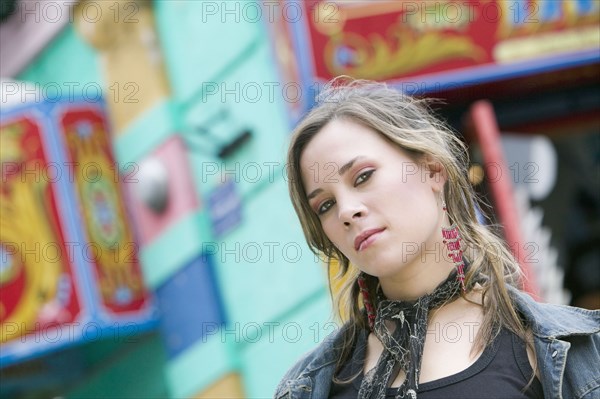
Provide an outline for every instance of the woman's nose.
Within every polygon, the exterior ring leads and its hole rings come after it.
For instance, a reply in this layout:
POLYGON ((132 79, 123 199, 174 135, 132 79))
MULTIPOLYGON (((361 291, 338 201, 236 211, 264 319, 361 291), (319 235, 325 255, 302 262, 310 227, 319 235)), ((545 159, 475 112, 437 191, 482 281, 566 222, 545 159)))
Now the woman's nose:
POLYGON ((339 211, 339 219, 343 222, 344 226, 348 227, 358 219, 363 218, 366 214, 366 208, 363 204, 354 202, 355 203, 347 203, 340 206, 338 201, 339 211))

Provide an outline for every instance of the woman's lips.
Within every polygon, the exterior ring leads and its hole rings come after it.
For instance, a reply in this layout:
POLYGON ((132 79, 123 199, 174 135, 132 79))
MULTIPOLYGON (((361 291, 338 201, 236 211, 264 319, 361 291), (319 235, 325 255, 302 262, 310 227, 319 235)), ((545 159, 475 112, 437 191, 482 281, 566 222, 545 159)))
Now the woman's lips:
POLYGON ((355 241, 355 249, 359 252, 369 247, 372 243, 376 241, 378 237, 386 228, 380 228, 378 229, 372 229, 360 234, 355 241))

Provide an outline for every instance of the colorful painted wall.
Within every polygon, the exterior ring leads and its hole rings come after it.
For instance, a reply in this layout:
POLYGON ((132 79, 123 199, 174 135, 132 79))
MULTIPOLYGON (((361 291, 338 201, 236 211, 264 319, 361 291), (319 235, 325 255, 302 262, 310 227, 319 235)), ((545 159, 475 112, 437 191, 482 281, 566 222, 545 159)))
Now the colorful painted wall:
MULTIPOLYGON (((195 303, 181 318, 193 319, 187 333, 174 320, 175 329, 165 335, 188 335, 184 344, 171 346, 167 375, 174 397, 210 396, 221 389, 224 396, 269 397, 282 374, 295 359, 322 339, 328 331, 322 330, 329 317, 329 304, 323 267, 307 249, 299 226, 288 199, 284 171, 284 156, 290 121, 264 20, 242 19, 223 24, 221 9, 211 19, 207 14, 207 5, 200 2, 161 2, 156 4, 157 27, 164 52, 176 108, 178 130, 187 146, 195 188, 204 205, 197 217, 205 221, 193 224, 202 226, 201 239, 189 243, 191 258, 203 254, 208 262, 215 288, 213 300, 191 292, 198 291, 199 283, 173 287, 182 275, 200 275, 192 269, 199 266, 172 263, 161 282, 157 281, 159 301, 162 293, 189 289, 190 295, 181 295, 180 302, 173 301, 172 308, 186 305, 191 297, 195 303), (231 155, 218 158, 217 152, 245 131, 251 132, 251 138, 231 155), (195 38, 192 51, 189 38, 195 38), (217 326, 220 320, 226 321, 223 327, 217 326)), ((190 241, 187 224, 160 238, 163 248, 190 241)), ((161 257, 160 262, 164 265, 169 259, 161 257)))
MULTIPOLYGON (((7 361, 12 365, 3 370, 3 396, 13 397, 24 392, 29 396, 74 392, 72 397, 98 397, 98 393, 103 391, 114 396, 163 397, 166 391, 163 366, 165 362, 162 343, 155 332, 143 332, 149 328, 156 330, 157 322, 142 326, 134 320, 118 319, 102 321, 102 315, 90 314, 89 305, 98 303, 93 295, 102 295, 102 289, 95 291, 93 286, 85 283, 93 272, 81 257, 75 256, 80 281, 76 285, 81 292, 82 308, 85 317, 70 325, 60 325, 61 339, 55 339, 58 335, 38 332, 31 337, 31 350, 23 351, 30 344, 22 338, 16 341, 16 354, 22 358, 21 364, 7 353, 8 343, 3 349, 3 368, 7 361), (147 364, 146 374, 134 377, 132 363, 147 364), (65 331, 77 331, 76 326, 84 327, 83 334, 71 335, 65 331), (107 325, 118 328, 98 330, 87 328, 107 325)), ((81 39, 72 26, 67 26, 44 52, 19 75, 21 81, 35 82, 38 95, 32 91, 25 95, 25 107, 36 111, 32 115, 40 114, 44 108, 52 107, 44 117, 40 116, 44 143, 43 150, 49 157, 48 161, 59 169, 68 161, 60 158, 60 152, 65 156, 71 147, 65 143, 78 144, 65 135, 71 130, 65 126, 46 128, 60 120, 50 116, 60 109, 73 110, 75 103, 100 113, 94 115, 104 121, 102 105, 85 99, 95 99, 104 90, 97 56, 81 39)), ((93 232, 77 231, 77 226, 94 226, 89 223, 79 225, 80 221, 88 217, 79 212, 80 206, 86 209, 93 202, 67 194, 71 188, 71 194, 87 190, 74 179, 67 178, 68 174, 62 173, 63 178, 53 178, 55 201, 62 219, 72 221, 68 224, 69 236, 63 238, 81 246, 85 244, 79 233, 93 236, 93 232)), ((97 143, 105 140, 109 131, 93 128, 104 126, 91 123, 90 137, 97 143)), ((43 181, 43 170, 30 168, 32 183, 43 181)), ((128 268, 124 258, 118 256, 116 266, 121 269, 128 268)), ((79 165, 88 166, 101 159, 92 160, 79 158, 79 165)), ((24 275, 25 285, 34 280, 31 275, 24 275)), ((4 221, 15 221, 15 217, 3 214, 4 221)), ((94 150, 82 155, 102 155, 94 150)), ((47 270, 51 263, 39 266, 40 270, 47 270)), ((104 169, 104 175, 117 176, 104 169)), ((3 285, 3 302, 7 292, 3 285)), ((19 204, 25 200, 22 196, 17 199, 19 204)), ((127 244, 133 243, 132 238, 126 238, 127 244)), ((75 170, 71 176, 82 176, 75 170)), ((9 323, 3 323, 3 336, 6 327, 9 323)), ((130 224, 125 228, 131 230, 135 227, 130 224)), ((3 130, 3 140, 9 134, 3 130)), ((75 248, 72 254, 82 254, 75 248)), ((102 151, 110 151, 110 147, 105 147, 102 151)), ((120 183, 122 179, 115 179, 114 183, 120 183)), ((70 156, 78 156, 73 151, 70 156)))
POLYGON ((100 5, 107 18, 93 22, 81 17, 87 2, 81 2, 74 11, 74 24, 69 24, 17 78, 43 84, 76 82, 79 95, 86 84, 102 87, 116 165, 124 177, 124 197, 128 204, 145 283, 152 292, 159 319, 157 328, 130 342, 117 343, 108 350, 97 349, 106 343, 82 345, 78 350, 88 366, 77 382, 64 386, 65 397, 269 397, 286 369, 303 353, 318 344, 333 328, 324 266, 308 249, 287 194, 284 158, 291 120, 289 110, 300 98, 281 82, 264 19, 241 18, 237 22, 233 14, 224 22, 222 10, 210 11, 219 3, 187 1, 121 2, 100 5), (157 175, 155 167, 167 178, 162 206, 153 207, 147 193, 157 175))

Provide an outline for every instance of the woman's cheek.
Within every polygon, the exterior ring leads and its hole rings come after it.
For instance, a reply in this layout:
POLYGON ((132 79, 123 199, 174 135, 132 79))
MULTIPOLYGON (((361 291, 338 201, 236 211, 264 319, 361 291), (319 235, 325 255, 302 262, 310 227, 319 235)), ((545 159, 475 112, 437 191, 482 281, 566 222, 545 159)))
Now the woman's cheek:
POLYGON ((325 234, 332 243, 339 249, 341 249, 339 245, 340 241, 339 232, 338 232, 331 226, 331 222, 322 222, 322 227, 325 234))

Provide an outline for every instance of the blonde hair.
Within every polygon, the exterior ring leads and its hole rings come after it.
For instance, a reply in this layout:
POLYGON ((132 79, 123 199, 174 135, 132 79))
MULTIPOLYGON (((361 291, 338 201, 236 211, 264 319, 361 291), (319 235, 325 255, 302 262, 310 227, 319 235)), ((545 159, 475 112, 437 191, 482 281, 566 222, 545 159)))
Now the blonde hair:
MULTIPOLYGON (((457 225, 462 236, 464 255, 469 264, 465 282, 470 290, 477 281, 482 287, 484 299, 484 318, 473 349, 480 350, 493 340, 503 326, 507 328, 527 341, 527 330, 516 311, 507 289, 507 283, 520 288, 522 274, 518 265, 501 238, 478 222, 475 209, 476 196, 467 178, 468 158, 467 148, 460 138, 435 118, 426 102, 412 98, 388 87, 382 83, 344 78, 331 80, 320 95, 318 103, 298 125, 292 134, 287 161, 289 176, 288 183, 291 200, 301 223, 306 240, 312 251, 339 262, 339 272, 336 278, 345 278, 346 282, 334 300, 338 311, 349 316, 342 351, 337 367, 337 372, 348 358, 360 328, 368 328, 357 282, 358 270, 349 263, 348 258, 336 248, 324 233, 317 215, 311 210, 301 178, 300 159, 305 148, 312 138, 329 122, 336 119, 350 120, 372 129, 402 149, 415 161, 431 156, 442 165, 447 175, 444 194, 449 219, 457 225)), ((367 282, 370 298, 376 298, 377 277, 368 277, 367 282)))

